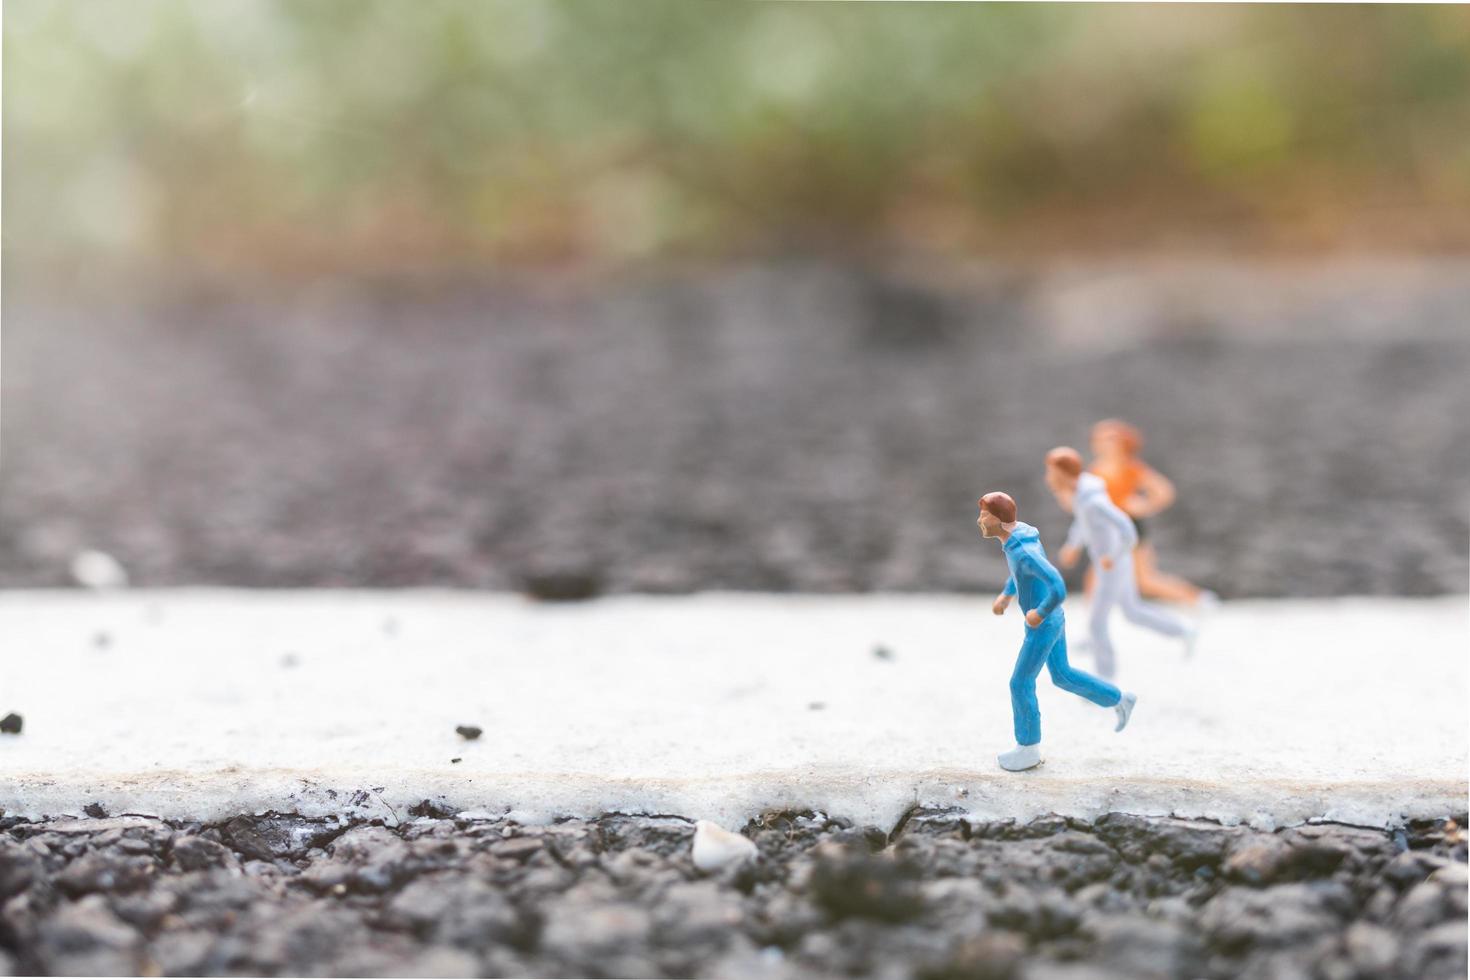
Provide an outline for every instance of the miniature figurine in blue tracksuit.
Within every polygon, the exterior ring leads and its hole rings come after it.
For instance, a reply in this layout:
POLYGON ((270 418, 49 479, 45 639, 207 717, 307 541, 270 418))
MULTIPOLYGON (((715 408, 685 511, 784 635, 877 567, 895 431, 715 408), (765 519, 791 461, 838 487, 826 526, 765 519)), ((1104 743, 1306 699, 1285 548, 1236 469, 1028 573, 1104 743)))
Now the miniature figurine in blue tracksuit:
POLYGON ((1197 636, 1197 629, 1176 615, 1141 598, 1134 570, 1133 552, 1139 540, 1133 520, 1110 500, 1104 480, 1083 470, 1081 453, 1070 447, 1057 447, 1046 455, 1045 480, 1061 507, 1075 516, 1060 558, 1065 568, 1078 547, 1084 545, 1097 570, 1097 586, 1092 598, 1089 622, 1090 643, 1098 673, 1105 678, 1114 677, 1116 661, 1108 624, 1114 607, 1119 607, 1129 621, 1167 636, 1184 638, 1186 653, 1192 652, 1197 636))
POLYGON ((1013 596, 1018 598, 1025 613, 1026 635, 1010 683, 1016 748, 997 757, 1001 767, 1010 771, 1027 770, 1040 764, 1040 717, 1035 688, 1036 679, 1045 664, 1055 685, 1104 707, 1112 707, 1116 714, 1115 732, 1127 726, 1137 696, 1122 692, 1114 685, 1068 664, 1062 604, 1067 593, 1061 576, 1048 560, 1035 527, 1018 521, 1015 501, 1006 493, 992 492, 980 498, 978 526, 985 537, 1000 538, 1011 575, 993 605, 993 613, 1003 615, 1013 596))

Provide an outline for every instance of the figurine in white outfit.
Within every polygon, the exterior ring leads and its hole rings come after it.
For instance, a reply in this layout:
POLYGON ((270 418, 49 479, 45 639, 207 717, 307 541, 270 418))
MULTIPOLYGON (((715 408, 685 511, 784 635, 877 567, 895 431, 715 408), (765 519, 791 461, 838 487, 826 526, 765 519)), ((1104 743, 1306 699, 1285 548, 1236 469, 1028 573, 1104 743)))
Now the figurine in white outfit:
POLYGON ((1084 471, 1081 455, 1069 446, 1052 449, 1046 457, 1046 482, 1062 508, 1075 516, 1063 551, 1085 546, 1097 570, 1097 587, 1092 597, 1089 625, 1090 641, 1098 674, 1109 679, 1115 674, 1116 659, 1109 631, 1109 620, 1114 606, 1120 606, 1127 620, 1165 635, 1185 638, 1187 651, 1192 651, 1196 630, 1184 620, 1140 597, 1133 566, 1133 550, 1138 541, 1133 521, 1111 501, 1102 478, 1084 471))

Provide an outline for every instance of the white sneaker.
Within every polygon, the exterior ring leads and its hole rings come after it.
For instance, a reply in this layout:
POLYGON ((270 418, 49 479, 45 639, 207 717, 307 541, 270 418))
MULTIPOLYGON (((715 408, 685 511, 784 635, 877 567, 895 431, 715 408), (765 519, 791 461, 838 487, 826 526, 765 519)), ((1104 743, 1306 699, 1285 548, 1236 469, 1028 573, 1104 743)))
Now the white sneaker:
POLYGON ((1136 694, 1124 692, 1120 701, 1114 708, 1118 720, 1114 732, 1120 732, 1125 728, 1129 721, 1137 699, 1136 694))
POLYGON ((1183 635, 1184 655, 1186 660, 1192 659, 1196 651, 1200 631, 1198 626, 1194 625, 1189 628, 1187 632, 1183 635))
POLYGON ((1197 611, 1201 614, 1205 614, 1213 612, 1219 608, 1221 601, 1217 593, 1211 590, 1205 589, 1200 592, 1196 600, 1195 604, 1197 611))
POLYGON ((998 755, 999 766, 1008 771, 1023 771, 1040 765, 1042 760, 1039 749, 1039 743, 1025 746, 1018 745, 1012 750, 998 755))

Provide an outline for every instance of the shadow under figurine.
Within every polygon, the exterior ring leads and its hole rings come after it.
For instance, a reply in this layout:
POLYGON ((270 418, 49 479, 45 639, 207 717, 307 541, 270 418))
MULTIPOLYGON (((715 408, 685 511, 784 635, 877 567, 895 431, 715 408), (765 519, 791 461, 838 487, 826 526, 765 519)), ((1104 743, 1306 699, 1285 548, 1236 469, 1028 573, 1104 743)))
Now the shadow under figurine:
POLYGON ((1115 685, 1068 664, 1062 604, 1067 593, 1061 576, 1047 558, 1035 527, 1018 521, 1015 501, 1003 492, 989 492, 979 499, 980 516, 976 522, 985 538, 1000 538, 1010 574, 1004 589, 992 605, 994 614, 1003 615, 1013 596, 1018 597, 1025 614, 1025 636, 1010 683, 1016 747, 997 758, 1001 768, 1019 772, 1040 765, 1040 715, 1034 684, 1044 664, 1056 686, 1116 712, 1115 732, 1124 730, 1137 699, 1134 694, 1121 692, 1115 685))

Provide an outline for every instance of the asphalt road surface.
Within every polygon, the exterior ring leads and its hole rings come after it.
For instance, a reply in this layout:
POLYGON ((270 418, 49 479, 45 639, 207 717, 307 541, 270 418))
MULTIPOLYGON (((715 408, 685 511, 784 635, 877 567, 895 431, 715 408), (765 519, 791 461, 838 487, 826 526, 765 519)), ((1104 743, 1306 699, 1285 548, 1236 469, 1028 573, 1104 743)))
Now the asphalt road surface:
POLYGON ((1470 442, 1470 277, 1463 263, 1425 261, 1283 269, 1228 266, 1068 267, 1043 273, 985 271, 939 284, 919 275, 800 263, 609 282, 537 278, 318 286, 290 291, 71 301, 53 292, 7 297, 0 509, 0 586, 66 585, 72 556, 87 548, 115 555, 137 585, 464 586, 573 597, 604 592, 721 589, 824 591, 988 589, 998 584, 973 535, 975 498, 986 489, 1008 488, 1054 550, 1066 523, 1040 485, 1041 456, 1053 443, 1083 443, 1092 420, 1118 414, 1143 426, 1147 458, 1178 483, 1179 505, 1151 523, 1164 565, 1232 597, 1460 593, 1466 588, 1470 442))
POLYGON ((972 824, 943 811, 913 811, 894 828, 859 826, 813 813, 768 813, 744 826, 760 857, 706 877, 691 863, 692 824, 679 818, 616 816, 527 828, 509 820, 459 819, 425 804, 393 826, 317 821, 270 813, 203 825, 118 815, 36 822, 0 817, 0 971, 21 974, 184 976, 509 976, 1001 978, 1008 980, 1165 977, 1380 977, 1416 980, 1463 977, 1466 969, 1466 847, 1462 821, 1421 821, 1395 833, 1332 825, 1269 832, 1111 814, 1092 822, 1060 819, 972 824))

